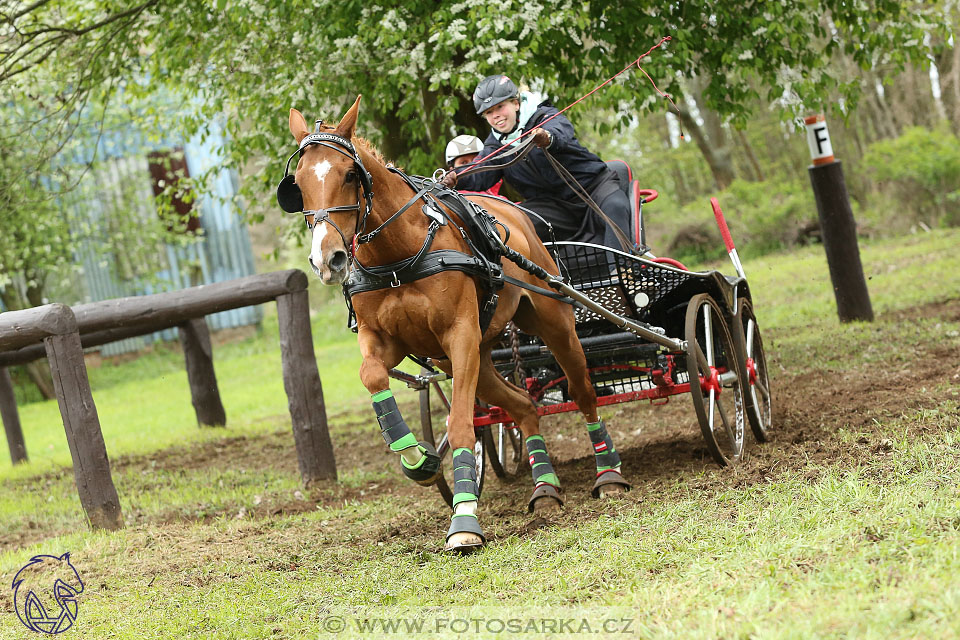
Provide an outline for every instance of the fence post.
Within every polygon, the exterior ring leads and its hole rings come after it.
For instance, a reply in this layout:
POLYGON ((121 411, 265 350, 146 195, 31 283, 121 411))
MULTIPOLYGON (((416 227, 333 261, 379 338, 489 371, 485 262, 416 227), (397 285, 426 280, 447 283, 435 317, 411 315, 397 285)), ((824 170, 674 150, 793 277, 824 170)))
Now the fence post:
POLYGON ((178 326, 180 342, 183 350, 193 406, 199 426, 224 426, 226 422, 225 412, 219 391, 213 363, 212 345, 208 325, 203 317, 190 320, 178 326))
POLYGON ((808 143, 812 158, 812 164, 808 170, 815 197, 825 251, 837 306, 838 315, 841 322, 857 320, 872 321, 874 317, 859 252, 855 223, 845 182, 841 163, 835 159, 823 115, 806 117, 808 143))
POLYGON ((16 403, 12 381, 8 370, 4 367, 0 367, 0 417, 3 423, 12 463, 16 464, 27 461, 27 454, 16 403))
POLYGON ((309 305, 308 292, 304 289, 276 297, 277 305, 284 386, 287 394, 302 481, 307 485, 318 480, 335 480, 337 476, 335 459, 327 424, 321 381, 318 372, 309 317, 309 305))
POLYGON ((61 305, 74 325, 72 331, 45 337, 44 342, 51 369, 55 389, 73 462, 75 479, 81 503, 93 528, 115 530, 124 526, 119 500, 112 480, 109 463, 96 408, 92 396, 80 341, 72 311, 66 306, 61 305))

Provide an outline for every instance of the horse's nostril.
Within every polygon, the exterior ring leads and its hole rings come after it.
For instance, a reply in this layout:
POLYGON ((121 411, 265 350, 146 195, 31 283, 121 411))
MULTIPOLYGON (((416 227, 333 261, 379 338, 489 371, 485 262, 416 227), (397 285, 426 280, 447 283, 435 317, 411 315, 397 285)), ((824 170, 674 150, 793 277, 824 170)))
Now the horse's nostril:
POLYGON ((308 255, 308 261, 312 269, 317 273, 319 273, 319 269, 318 268, 315 264, 312 258, 311 254, 309 257, 308 255))
POLYGON ((331 270, 336 271, 340 271, 346 268, 347 264, 347 255, 345 251, 336 251, 331 256, 328 263, 331 270))

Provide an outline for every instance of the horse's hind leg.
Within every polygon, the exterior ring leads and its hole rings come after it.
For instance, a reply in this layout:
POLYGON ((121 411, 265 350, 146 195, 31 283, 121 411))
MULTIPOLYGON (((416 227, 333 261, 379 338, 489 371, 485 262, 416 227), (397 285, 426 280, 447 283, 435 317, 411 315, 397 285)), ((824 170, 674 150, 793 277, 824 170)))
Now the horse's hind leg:
POLYGON ((531 465, 534 484, 534 491, 529 503, 529 511, 539 511, 557 508, 563 504, 560 494, 560 483, 547 454, 544 441, 539 432, 539 418, 536 408, 528 394, 503 378, 495 368, 489 355, 489 351, 485 351, 481 356, 477 395, 486 402, 497 405, 505 410, 519 427, 523 435, 531 465))
POLYGON ((574 315, 571 308, 560 302, 544 298, 527 308, 527 317, 519 320, 525 320, 540 336, 551 351, 567 377, 569 393, 585 418, 595 457, 596 467, 596 477, 592 493, 596 498, 630 489, 630 485, 622 476, 620 458, 612 440, 598 414, 596 395, 591 383, 585 355, 576 333, 574 315))

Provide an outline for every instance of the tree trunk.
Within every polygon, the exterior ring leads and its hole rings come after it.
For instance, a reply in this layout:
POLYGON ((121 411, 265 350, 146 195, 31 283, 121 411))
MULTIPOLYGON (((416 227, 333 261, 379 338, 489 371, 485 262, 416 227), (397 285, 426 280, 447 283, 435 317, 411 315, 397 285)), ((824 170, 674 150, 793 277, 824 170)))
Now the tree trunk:
POLYGON ((697 145, 708 164, 718 189, 722 190, 728 187, 735 178, 735 174, 729 149, 714 146, 708 138, 704 128, 699 125, 688 110, 684 106, 680 111, 680 119, 684 127, 697 145))
POLYGON ((707 107, 702 91, 704 80, 695 76, 685 86, 688 96, 695 104, 703 121, 702 126, 693 116, 682 100, 679 116, 682 123, 693 138, 708 164, 718 189, 722 190, 728 187, 736 177, 732 151, 723 125, 718 114, 707 107))
POLYGON ((751 167, 756 181, 765 181, 764 173, 746 136, 742 130, 737 129, 736 132, 742 146, 745 155, 751 167))
POLYGON ((879 80, 873 73, 865 72, 863 76, 863 90, 865 98, 865 103, 870 113, 871 119, 876 131, 876 139, 898 137, 900 132, 886 96, 888 91, 884 87, 884 97, 879 94, 877 88, 879 80))
POLYGON ((901 73, 896 76, 891 84, 886 89, 887 101, 891 106, 891 111, 901 132, 911 126, 933 127, 941 118, 940 108, 933 95, 928 66, 921 66, 910 64, 905 67, 901 73))
POLYGON ((443 124, 445 119, 442 113, 437 113, 438 96, 437 92, 430 90, 425 82, 421 87, 421 98, 423 107, 424 123, 428 138, 427 143, 428 146, 436 146, 441 140, 444 146, 447 142, 443 129, 443 124))
POLYGON ((409 138, 402 133, 403 121, 397 116, 395 111, 388 111, 376 117, 378 129, 385 132, 381 145, 381 150, 385 158, 391 162, 400 162, 402 158, 407 158, 412 147, 409 138))
MULTIPOLYGON (((946 117, 954 133, 960 136, 960 44, 955 41, 952 47, 944 43, 940 54, 936 56, 935 61, 938 70, 941 93, 941 100, 946 117)), ((953 33, 957 34, 960 27, 960 11, 951 12, 950 21, 953 33)))

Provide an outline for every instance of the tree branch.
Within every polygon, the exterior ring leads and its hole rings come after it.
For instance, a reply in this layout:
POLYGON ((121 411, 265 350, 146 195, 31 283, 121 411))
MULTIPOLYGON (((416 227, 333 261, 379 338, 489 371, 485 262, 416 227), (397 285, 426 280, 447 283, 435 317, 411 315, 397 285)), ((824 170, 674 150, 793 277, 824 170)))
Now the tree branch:
POLYGON ((48 25, 31 31, 23 32, 18 28, 14 21, 50 1, 38 0, 34 4, 21 11, 16 15, 5 20, 18 34, 17 43, 12 48, 5 50, 0 69, 0 82, 6 81, 23 72, 41 64, 55 51, 57 46, 72 38, 78 38, 127 18, 135 18, 151 7, 157 5, 160 0, 147 0, 136 6, 105 17, 97 21, 82 27, 68 27, 60 25, 48 25), (42 38, 39 42, 35 42, 38 38, 42 38))

